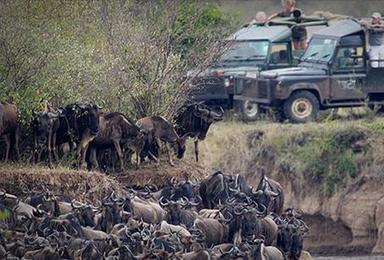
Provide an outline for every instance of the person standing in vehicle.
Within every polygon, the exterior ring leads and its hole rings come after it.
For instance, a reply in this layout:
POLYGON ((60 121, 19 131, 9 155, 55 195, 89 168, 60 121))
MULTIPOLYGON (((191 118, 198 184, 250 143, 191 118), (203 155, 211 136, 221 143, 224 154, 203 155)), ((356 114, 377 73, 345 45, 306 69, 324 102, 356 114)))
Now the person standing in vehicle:
POLYGON ((384 24, 382 20, 381 13, 376 12, 371 15, 371 22, 361 21, 362 26, 368 30, 369 36, 369 55, 371 62, 371 67, 376 68, 380 67, 384 67, 384 24))
MULTIPOLYGON (((292 29, 292 40, 294 47, 295 50, 302 50, 306 48, 307 46, 307 31, 305 27, 303 26, 294 26, 292 29)), ((283 10, 268 17, 268 20, 270 20, 277 17, 289 17, 293 16, 293 11, 298 10, 296 7, 296 1, 294 0, 283 0, 281 1, 283 9, 283 10)))
POLYGON ((267 16, 265 12, 261 11, 260 11, 258 12, 257 12, 254 19, 253 19, 248 23, 243 26, 244 27, 246 27, 254 25, 258 25, 263 26, 267 20, 267 16))

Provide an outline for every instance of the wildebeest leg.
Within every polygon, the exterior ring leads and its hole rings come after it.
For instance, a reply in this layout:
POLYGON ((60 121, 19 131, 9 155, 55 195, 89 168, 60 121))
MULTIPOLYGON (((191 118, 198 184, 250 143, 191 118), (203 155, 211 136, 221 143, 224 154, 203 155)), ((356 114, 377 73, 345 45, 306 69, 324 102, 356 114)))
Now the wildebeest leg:
POLYGON ((85 156, 90 142, 97 136, 94 135, 93 137, 90 133, 88 129, 82 136, 79 146, 78 151, 78 168, 83 169, 87 168, 86 167, 85 162, 85 156))
POLYGON ((19 144, 19 133, 20 129, 19 131, 20 127, 18 125, 15 131, 14 138, 14 143, 16 154, 16 159, 17 161, 20 160, 19 144))
POLYGON ((136 150, 135 154, 136 152, 136 168, 139 169, 140 163, 140 156, 141 150, 136 150))
POLYGON ((10 134, 6 134, 5 136, 4 134, 4 137, 6 145, 5 161, 6 162, 8 161, 11 144, 11 141, 10 134))
POLYGON ((171 166, 175 166, 172 160, 172 155, 171 150, 168 143, 165 143, 167 153, 168 159, 169 162, 171 166))
POLYGON ((90 170, 93 170, 95 168, 101 171, 102 171, 102 170, 99 165, 97 158, 97 149, 93 147, 91 147, 89 152, 90 154, 90 160, 91 164, 90 166, 90 170))
POLYGON ((57 161, 58 163, 59 159, 57 148, 56 141, 57 133, 53 133, 52 138, 52 147, 56 163, 57 161))
POLYGON ((53 166, 52 159, 52 129, 49 129, 48 136, 48 143, 47 147, 48 149, 49 165, 51 167, 53 166))
POLYGON ((194 142, 195 150, 195 158, 197 163, 199 160, 199 155, 198 157, 199 153, 198 145, 198 141, 197 138, 194 142))
POLYGON ((121 169, 121 170, 125 171, 124 170, 123 154, 120 146, 119 140, 113 140, 113 143, 116 151, 119 158, 121 169))

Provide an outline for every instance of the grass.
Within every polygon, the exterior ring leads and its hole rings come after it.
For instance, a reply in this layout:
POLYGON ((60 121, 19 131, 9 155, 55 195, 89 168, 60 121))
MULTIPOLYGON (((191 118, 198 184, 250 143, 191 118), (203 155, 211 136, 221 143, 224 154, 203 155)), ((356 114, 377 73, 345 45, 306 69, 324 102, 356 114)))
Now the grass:
POLYGON ((292 178, 297 178, 302 185, 309 182, 323 195, 329 196, 346 187, 362 174, 368 174, 379 178, 383 177, 382 169, 384 165, 384 118, 376 117, 377 118, 365 117, 357 120, 340 119, 324 121, 320 123, 296 124, 281 124, 262 121, 250 124, 245 124, 232 121, 225 122, 214 125, 210 131, 206 141, 202 143, 203 164, 208 168, 215 169, 222 169, 229 173, 240 173, 250 177, 254 184, 259 180, 255 178, 263 168, 270 175, 280 174, 292 178))

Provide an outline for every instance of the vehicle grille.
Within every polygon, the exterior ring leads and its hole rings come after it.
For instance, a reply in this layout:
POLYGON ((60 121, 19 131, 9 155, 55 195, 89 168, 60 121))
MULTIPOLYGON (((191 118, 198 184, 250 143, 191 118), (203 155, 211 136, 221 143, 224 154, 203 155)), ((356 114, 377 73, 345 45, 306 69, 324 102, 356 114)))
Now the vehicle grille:
POLYGON ((260 80, 258 82, 257 94, 257 98, 268 98, 268 81, 260 80))

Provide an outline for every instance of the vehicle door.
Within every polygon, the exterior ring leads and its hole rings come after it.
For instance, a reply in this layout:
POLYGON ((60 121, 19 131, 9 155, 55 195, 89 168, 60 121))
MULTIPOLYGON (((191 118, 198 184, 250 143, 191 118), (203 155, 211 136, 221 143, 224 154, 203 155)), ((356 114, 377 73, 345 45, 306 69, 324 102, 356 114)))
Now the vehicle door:
POLYGON ((339 47, 336 51, 331 69, 330 92, 330 102, 343 102, 363 100, 365 99, 363 88, 366 78, 366 66, 364 58, 364 48, 361 46, 348 46, 344 47, 339 47))
POLYGON ((292 64, 291 57, 291 48, 289 44, 290 43, 284 42, 286 43, 275 43, 271 44, 270 48, 269 63, 269 69, 274 69, 290 67, 291 62, 292 64))

